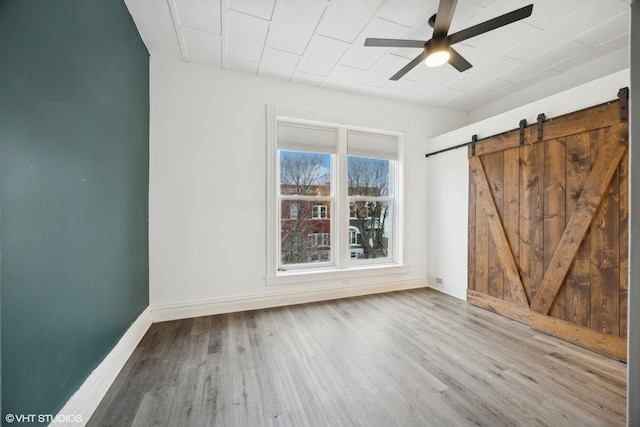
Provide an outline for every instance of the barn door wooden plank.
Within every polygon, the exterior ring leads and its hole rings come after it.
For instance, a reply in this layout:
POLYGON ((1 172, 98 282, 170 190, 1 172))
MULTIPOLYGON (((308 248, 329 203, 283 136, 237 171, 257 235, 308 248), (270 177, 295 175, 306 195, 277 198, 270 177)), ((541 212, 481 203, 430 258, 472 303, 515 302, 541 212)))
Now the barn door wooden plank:
POLYGON ((543 314, 547 314, 564 279, 588 230, 597 209, 626 149, 628 130, 628 123, 620 123, 611 127, 606 144, 601 150, 588 178, 574 211, 565 229, 560 243, 555 251, 541 284, 531 306, 532 310, 543 314))
POLYGON ((519 226, 520 230, 520 260, 519 267, 523 284, 529 301, 533 300, 544 273, 543 244, 543 180, 544 163, 543 159, 544 151, 544 143, 535 145, 525 145, 520 148, 520 222, 519 226))
POLYGON ((531 177, 532 173, 531 162, 531 146, 526 145, 519 148, 519 183, 520 203, 519 234, 519 262, 518 264, 524 289, 527 296, 530 301, 534 298, 531 289, 531 260, 533 249, 531 238, 532 218, 531 187, 531 177))
POLYGON ((513 302, 518 305, 527 306, 528 302, 519 274, 515 260, 504 231, 499 214, 495 205, 483 165, 478 156, 476 156, 470 158, 470 171, 475 181, 477 188, 477 202, 482 206, 485 213, 490 232, 492 236, 506 276, 509 284, 509 290, 513 302))
POLYGON ((468 233, 468 288, 476 291, 476 186, 472 176, 469 179, 469 184, 468 233))
POLYGON ((590 131, 596 129, 602 129, 614 126, 620 121, 620 114, 618 102, 612 102, 597 107, 593 107, 556 118, 550 119, 544 123, 544 140, 563 138, 567 136, 590 131))
MULTIPOLYGON (((504 186, 504 152, 498 152, 482 157, 482 162, 487 166, 485 170, 488 184, 491 192, 488 196, 492 198, 498 217, 503 219, 504 194, 503 190, 504 186)), ((505 276, 502 266, 500 251, 492 232, 489 236, 488 269, 489 274, 488 281, 489 295, 496 298, 505 299, 510 299, 508 289, 505 293, 505 276)), ((505 222, 502 222, 503 227, 505 222)))
POLYGON ((542 314, 531 311, 529 319, 529 325, 534 329, 553 335, 570 342, 616 359, 625 361, 627 356, 627 341, 617 336, 606 334, 565 321, 542 314))
POLYGON ((620 163, 619 175, 620 179, 620 279, 620 338, 626 338, 628 333, 627 327, 628 297, 628 219, 629 193, 628 184, 629 186, 629 152, 627 149, 620 163))
POLYGON ((488 294, 488 263, 489 241, 489 231, 487 221, 484 220, 484 209, 479 196, 477 185, 476 186, 476 233, 475 242, 476 252, 475 263, 476 285, 476 290, 481 293, 488 294))
MULTIPOLYGON (((508 243, 515 260, 519 260, 520 254, 519 224, 520 210, 520 174, 519 167, 520 159, 519 148, 504 151, 504 165, 503 169, 504 173, 503 188, 504 202, 503 211, 501 215, 508 243)), ((505 297, 509 295, 508 286, 508 282, 505 291, 505 297)))
MULTIPOLYGON (((565 229, 565 202, 565 181, 566 177, 565 170, 566 163, 565 159, 566 149, 564 138, 547 141, 545 146, 544 165, 544 223, 543 227, 544 237, 544 267, 546 271, 565 229)), ((549 313, 553 317, 565 320, 565 290, 562 286, 556 294, 549 313)))
MULTIPOLYGON (((619 301, 619 200, 619 186, 618 163, 616 168, 592 221, 590 234, 591 240, 591 328, 603 333, 619 336, 619 301)), ((595 159, 606 138, 607 138, 603 129, 591 132, 591 148, 592 158, 595 159)))
MULTIPOLYGON (((591 316, 590 273, 590 238, 584 238, 565 281, 566 293, 566 320, 572 323, 589 328, 591 316)), ((590 133, 581 133, 567 137, 566 196, 566 217, 567 223, 573 212, 586 182, 591 166, 590 133)))

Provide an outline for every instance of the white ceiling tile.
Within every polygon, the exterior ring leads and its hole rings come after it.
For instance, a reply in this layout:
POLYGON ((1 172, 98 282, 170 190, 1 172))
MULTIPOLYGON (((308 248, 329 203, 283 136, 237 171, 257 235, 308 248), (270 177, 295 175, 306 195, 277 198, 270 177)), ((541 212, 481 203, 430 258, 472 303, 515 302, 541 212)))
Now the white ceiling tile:
POLYGON ((483 21, 487 19, 482 19, 482 12, 486 10, 486 9, 476 4, 466 1, 460 1, 455 9, 449 32, 450 35, 462 29, 469 27, 469 22, 475 24, 483 21))
POLYGON ((389 55, 384 57, 373 66, 359 81, 360 83, 379 88, 382 87, 388 83, 390 77, 400 70, 407 63, 406 59, 398 56, 389 55))
MULTIPOLYGON (((625 54, 628 53, 629 43, 628 36, 623 35, 606 43, 586 52, 582 54, 568 59, 553 66, 554 69, 562 72, 566 72, 570 70, 592 61, 595 59, 603 57, 613 52, 621 51, 625 54)), ((626 60, 619 62, 621 66, 620 69, 628 67, 626 60)))
POLYGON ((321 86, 334 89, 347 89, 357 82, 363 74, 363 71, 355 68, 340 65, 336 65, 324 80, 321 86))
POLYGON ((440 105, 446 100, 452 99, 460 95, 461 92, 448 88, 442 88, 424 95, 423 99, 427 102, 433 105, 440 105))
POLYGON ((220 0, 174 0, 180 25, 209 32, 216 34, 221 35, 221 9, 220 0))
POLYGON ((422 19, 414 26, 410 29, 405 32, 400 38, 404 39, 421 40, 427 41, 432 37, 433 30, 428 24, 428 19, 422 19))
POLYGON ((227 43, 227 54, 228 56, 255 62, 259 62, 264 48, 269 26, 269 22, 262 19, 229 10, 227 32, 228 36, 227 43))
POLYGON ((486 51, 486 54, 492 57, 501 56, 504 51, 510 50, 514 47, 533 39, 541 35, 542 31, 538 29, 521 22, 517 22, 506 26, 474 37, 454 46, 457 47, 462 44, 486 51))
POLYGON ((151 56, 152 55, 157 55, 170 57, 178 59, 183 59, 181 51, 179 46, 171 44, 166 44, 153 40, 147 39, 143 39, 143 43, 144 42, 151 56))
POLYGON ((466 91, 471 90, 487 81, 491 80, 496 76, 514 69, 523 63, 522 62, 511 58, 504 57, 500 57, 480 66, 475 66, 465 72, 464 78, 461 78, 448 85, 448 87, 459 91, 466 91))
POLYGON ((507 52, 507 56, 526 61, 530 60, 545 53, 558 45, 575 38, 589 31, 601 24, 603 16, 616 17, 625 12, 620 12, 618 8, 614 8, 612 13, 612 3, 620 3, 609 1, 597 1, 592 3, 548 28, 539 36, 526 42, 507 52))
POLYGON ((509 87, 511 83, 498 80, 493 80, 477 87, 472 90, 463 92, 459 95, 451 99, 444 104, 445 105, 451 108, 459 108, 466 109, 467 107, 465 104, 474 102, 485 98, 491 94, 509 87))
POLYGON ((537 72, 551 68, 567 60, 589 51, 591 48, 576 42, 571 41, 558 46, 544 54, 528 62, 513 70, 503 74, 500 74, 498 78, 514 83, 522 80, 530 75, 536 74, 537 72))
MULTIPOLYGON (((406 32, 407 28, 381 19, 373 19, 367 26, 361 35, 351 47, 341 60, 341 64, 367 71, 384 55, 389 51, 389 48, 377 47, 364 47, 364 39, 368 37, 383 38, 400 38, 406 32)), ((408 49, 415 53, 417 49, 408 49)))
POLYGON ((553 69, 544 69, 537 73, 533 74, 513 85, 513 87, 518 88, 529 86, 539 82, 541 82, 557 76, 562 73, 558 71, 553 69))
POLYGON ((189 61, 221 67, 221 38, 214 34, 185 27, 181 30, 184 37, 186 54, 189 61))
POLYGON ((629 34, 629 17, 627 14, 623 14, 598 26, 576 38, 576 41, 594 47, 598 47, 610 41, 629 34))
POLYGON ((245 60, 243 59, 228 57, 226 65, 228 69, 254 74, 257 74, 259 63, 245 60))
POLYGON ((301 58, 300 56, 291 53, 273 49, 266 49, 259 67, 258 74, 266 76, 276 77, 288 80, 291 78, 301 58))
POLYGON ((384 0, 350 0, 348 1, 333 1, 327 18, 322 25, 319 33, 323 35, 350 43, 354 42, 363 29, 372 18, 384 0))
POLYGON ((323 76, 296 71, 290 80, 293 82, 307 84, 315 86, 320 86, 324 78, 323 76))
POLYGON ((407 27, 412 27, 422 20, 427 20, 432 15, 436 13, 438 5, 438 1, 432 0, 386 0, 380 10, 377 16, 385 20, 407 27))
POLYGON ((270 47, 299 55, 303 54, 322 17, 325 10, 326 6, 323 2, 311 0, 283 0, 278 14, 274 18, 275 25, 270 42, 270 47))
POLYGON ((359 83, 355 83, 349 90, 350 92, 365 95, 372 95, 376 92, 377 88, 375 87, 359 83))
POLYGON ((309 73, 323 76, 327 75, 345 53, 349 46, 348 44, 334 39, 320 36, 314 39, 300 62, 298 69, 304 73, 309 73))
POLYGON ((482 7, 486 7, 490 5, 494 0, 469 0, 469 1, 482 7))
POLYGON ((131 14, 134 19, 139 32, 142 38, 151 39, 164 44, 171 45, 179 45, 168 3, 166 1, 146 0, 128 0, 126 3, 131 14))
POLYGON ((267 20, 271 20, 273 12, 275 0, 228 0, 228 5, 229 9, 233 10, 267 20))
POLYGON ((532 15, 525 21, 530 25, 534 26, 541 29, 546 29, 574 14, 578 11, 588 6, 594 0, 566 0, 550 2, 537 2, 533 1, 530 2, 534 4, 532 15))

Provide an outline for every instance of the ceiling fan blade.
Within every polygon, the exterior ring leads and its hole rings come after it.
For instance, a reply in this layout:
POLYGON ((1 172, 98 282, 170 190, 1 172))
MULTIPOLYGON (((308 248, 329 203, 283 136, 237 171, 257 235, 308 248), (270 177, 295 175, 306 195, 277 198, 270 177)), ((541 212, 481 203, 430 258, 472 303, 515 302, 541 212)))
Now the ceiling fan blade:
POLYGON ((410 71, 417 65, 425 59, 427 53, 426 48, 422 53, 415 58, 404 67, 391 77, 390 80, 396 81, 398 80, 410 71))
POLYGON ((450 48, 450 54, 451 56, 449 60, 449 64, 450 64, 460 72, 464 72, 473 66, 453 48, 450 48))
POLYGON ((424 48, 426 41, 414 40, 393 39, 377 38, 366 38, 365 41, 364 46, 389 47, 407 47, 424 48))
POLYGON ((450 27, 453 18, 453 14, 458 0, 441 0, 436 15, 436 19, 434 25, 433 38, 446 37, 450 27))
POLYGON ((487 32, 509 24, 521 20, 530 16, 533 8, 533 4, 521 8, 500 16, 460 31, 449 36, 451 45, 457 43, 487 32))

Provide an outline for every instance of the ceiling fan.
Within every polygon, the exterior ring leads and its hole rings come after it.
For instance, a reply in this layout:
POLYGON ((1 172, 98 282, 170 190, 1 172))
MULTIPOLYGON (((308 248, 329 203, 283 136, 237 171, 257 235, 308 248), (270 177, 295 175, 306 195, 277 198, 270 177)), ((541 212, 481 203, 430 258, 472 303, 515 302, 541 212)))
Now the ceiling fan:
POLYGON ((461 73, 473 66, 451 46, 452 45, 528 17, 532 14, 533 4, 521 8, 449 35, 448 34, 457 0, 440 0, 437 13, 429 19, 429 23, 433 28, 433 34, 431 39, 427 41, 397 39, 367 38, 364 45, 376 47, 405 47, 422 48, 423 52, 392 76, 389 80, 398 80, 420 63, 424 61, 427 66, 436 67, 448 62, 461 73))

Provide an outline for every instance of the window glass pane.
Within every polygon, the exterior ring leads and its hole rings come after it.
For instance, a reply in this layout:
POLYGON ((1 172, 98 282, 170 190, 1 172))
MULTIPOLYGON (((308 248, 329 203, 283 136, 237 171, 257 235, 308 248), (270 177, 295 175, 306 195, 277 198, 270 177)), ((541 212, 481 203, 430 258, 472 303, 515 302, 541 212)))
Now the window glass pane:
POLYGON ((331 261, 331 224, 330 213, 331 209, 329 200, 321 202, 294 200, 282 200, 281 205, 282 216, 281 221, 281 263, 285 265, 324 262, 331 261), (291 212, 296 212, 295 217, 290 216, 291 212))
POLYGON ((280 150, 280 191, 282 195, 330 196, 331 188, 331 155, 329 154, 280 150))
POLYGON ((348 194, 351 196, 372 196, 376 197, 389 195, 389 188, 390 178, 389 180, 390 160, 368 158, 352 156, 348 156, 348 194))
POLYGON ((355 244, 349 237, 349 251, 351 259, 359 259, 382 258, 389 257, 389 246, 391 238, 391 218, 390 205, 388 201, 352 201, 349 206, 350 212, 356 213, 354 216, 350 215, 350 230, 356 229, 355 244))

